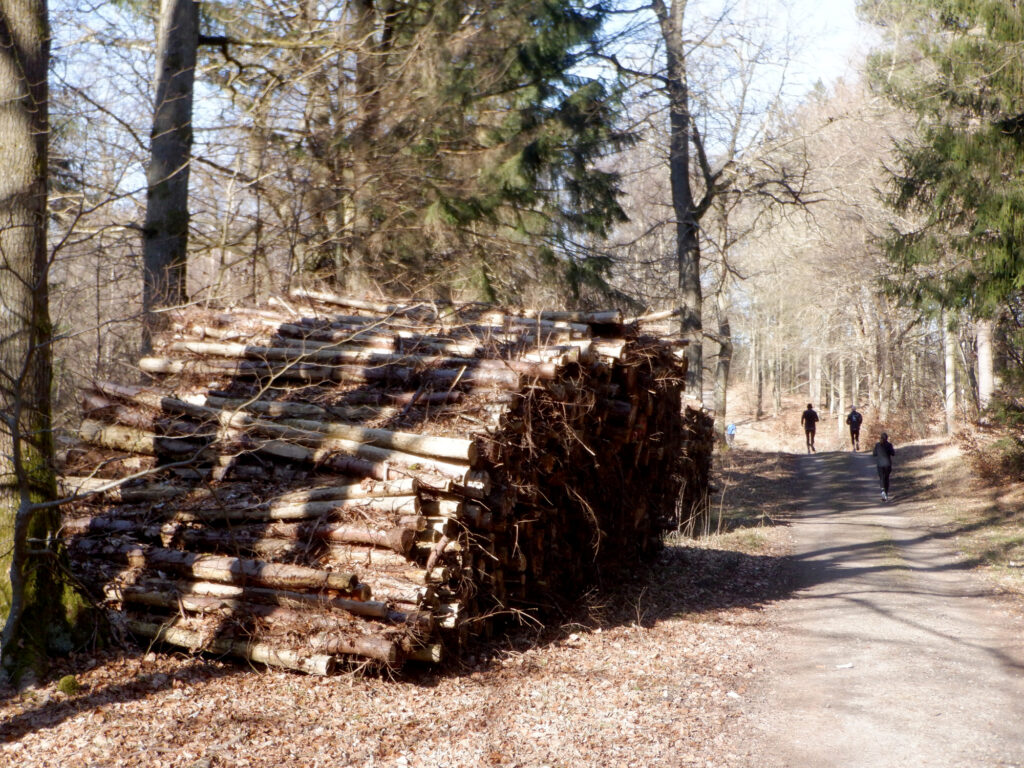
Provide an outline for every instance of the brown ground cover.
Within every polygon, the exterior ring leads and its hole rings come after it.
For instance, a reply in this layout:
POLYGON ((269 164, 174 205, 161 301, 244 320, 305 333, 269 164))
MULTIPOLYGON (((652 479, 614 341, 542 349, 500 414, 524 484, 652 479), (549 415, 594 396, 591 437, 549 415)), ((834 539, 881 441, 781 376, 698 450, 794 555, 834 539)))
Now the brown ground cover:
MULTIPOLYGON (((741 428, 739 447, 716 458, 714 531, 699 539, 672 538, 655 564, 626 583, 605 585, 555 627, 523 629, 510 639, 480 649, 456 668, 410 670, 397 677, 359 672, 328 678, 252 669, 211 658, 120 649, 67 660, 52 677, 22 691, 0 691, 0 765, 39 766, 503 766, 746 766, 729 735, 745 695, 770 663, 777 634, 761 607, 787 595, 788 519, 793 510, 789 487, 791 455, 752 449, 771 447, 772 424, 760 421, 741 428), (72 673, 82 688, 73 694, 59 692, 57 680, 72 673)), ((1016 486, 993 488, 970 480, 970 465, 952 448, 922 450, 902 445, 900 470, 909 514, 922 515, 1013 594, 1021 591, 1020 569, 1012 565, 1016 545, 1005 541, 1020 532, 1016 486)), ((773 428, 788 439, 792 418, 773 428)))

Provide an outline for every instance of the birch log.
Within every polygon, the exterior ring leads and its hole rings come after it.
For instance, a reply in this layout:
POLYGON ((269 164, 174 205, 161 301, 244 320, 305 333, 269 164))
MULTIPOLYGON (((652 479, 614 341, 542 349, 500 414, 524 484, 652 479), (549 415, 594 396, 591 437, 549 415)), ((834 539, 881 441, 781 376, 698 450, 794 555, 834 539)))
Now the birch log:
POLYGON ((336 663, 333 655, 313 653, 307 654, 261 642, 229 639, 208 639, 200 632, 130 619, 127 624, 129 630, 134 634, 172 645, 186 648, 194 652, 204 651, 209 653, 231 655, 271 666, 275 666, 327 677, 335 671, 336 663))

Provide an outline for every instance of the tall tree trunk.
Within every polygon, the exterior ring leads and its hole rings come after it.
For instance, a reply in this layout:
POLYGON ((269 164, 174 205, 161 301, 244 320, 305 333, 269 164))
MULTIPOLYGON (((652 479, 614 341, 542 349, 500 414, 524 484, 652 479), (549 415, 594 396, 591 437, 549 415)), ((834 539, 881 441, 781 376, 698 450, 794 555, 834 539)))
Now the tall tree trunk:
POLYGON ((161 0, 158 31, 156 88, 150 162, 147 172, 147 204, 144 228, 143 261, 143 307, 146 329, 143 346, 148 352, 150 334, 161 326, 159 309, 181 304, 186 300, 187 252, 189 220, 188 189, 193 134, 192 127, 193 91, 198 42, 198 4, 191 0, 161 0))
POLYGON ((689 342, 686 353, 688 362, 687 389, 691 397, 703 401, 703 377, 702 290, 700 280, 699 219, 691 184, 691 163, 690 146, 694 138, 689 96, 687 65, 683 25, 687 0, 674 0, 668 8, 662 0, 654 0, 652 5, 657 15, 666 52, 666 84, 669 107, 669 161, 670 185, 675 222, 677 271, 677 298, 680 311, 680 334, 689 342))
POLYGON ((356 123, 351 136, 352 161, 351 186, 352 190, 351 213, 345 222, 349 229, 349 243, 346 262, 346 275, 340 276, 340 282, 350 290, 363 290, 368 286, 370 259, 369 238, 373 230, 371 211, 374 201, 377 167, 375 141, 378 134, 382 108, 380 95, 382 59, 391 44, 391 29, 394 3, 390 0, 353 0, 351 6, 354 17, 353 32, 357 47, 355 70, 356 123))
POLYGON ((756 401, 755 416, 759 421, 764 415, 764 369, 763 365, 759 365, 757 369, 756 390, 756 401))
POLYGON ((49 652, 59 646, 67 647, 71 594, 65 598, 56 508, 43 512, 32 506, 56 498, 50 410, 51 356, 47 284, 48 270, 46 235, 47 209, 49 25, 46 0, 0 0, 0 169, 0 323, 0 617, 5 621, 0 639, 0 667, 5 678, 19 680, 24 674, 41 672, 49 652))
POLYGON ((859 357, 855 356, 852 361, 851 400, 851 404, 860 407, 860 380, 859 357))
POLYGON ((719 439, 724 442, 727 417, 727 395, 733 351, 733 344, 731 336, 731 329, 728 311, 728 304, 725 294, 723 277, 716 295, 718 318, 718 327, 719 349, 715 372, 714 388, 715 432, 719 439))
POLYGON ((956 383, 955 370, 956 342, 955 333, 950 327, 948 314, 942 312, 942 327, 944 347, 944 372, 945 376, 944 391, 944 406, 947 434, 951 435, 955 432, 956 420, 956 383))
POLYGON ((980 410, 984 410, 990 402, 995 389, 993 339, 993 321, 985 319, 976 321, 976 335, 978 370, 978 401, 980 410))
POLYGON ((838 427, 837 434, 842 435, 842 428, 845 422, 846 407, 845 364, 845 358, 840 355, 838 366, 837 404, 836 413, 837 423, 838 427))
POLYGON ((830 366, 830 370, 829 389, 830 393, 829 400, 829 405, 830 413, 835 414, 835 405, 837 401, 836 390, 836 377, 834 368, 830 366))

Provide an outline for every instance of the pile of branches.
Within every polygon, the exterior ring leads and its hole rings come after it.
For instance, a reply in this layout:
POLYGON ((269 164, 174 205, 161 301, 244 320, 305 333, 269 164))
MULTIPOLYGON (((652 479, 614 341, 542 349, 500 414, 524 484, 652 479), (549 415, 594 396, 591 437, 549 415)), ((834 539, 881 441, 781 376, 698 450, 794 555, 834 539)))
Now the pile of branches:
POLYGON ((676 528, 706 495, 712 435, 707 416, 680 406, 685 367, 678 344, 643 335, 638 323, 624 323, 618 313, 508 313, 489 306, 391 305, 304 291, 260 309, 183 310, 155 341, 153 354, 139 361, 146 384, 94 383, 83 392, 82 443, 68 454, 64 483, 77 499, 66 507, 65 533, 79 578, 107 602, 116 626, 158 641, 321 674, 356 659, 396 666, 407 660, 438 661, 473 637, 490 635, 510 617, 559 608, 604 579, 619 577, 655 552, 665 531, 676 528))

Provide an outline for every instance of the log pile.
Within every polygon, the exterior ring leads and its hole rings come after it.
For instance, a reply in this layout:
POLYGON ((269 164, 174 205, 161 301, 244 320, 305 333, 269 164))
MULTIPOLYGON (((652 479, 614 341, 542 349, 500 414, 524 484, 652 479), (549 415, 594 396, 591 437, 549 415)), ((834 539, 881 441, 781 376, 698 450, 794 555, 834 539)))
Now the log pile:
POLYGON ((484 306, 381 304, 304 291, 260 309, 180 312, 138 366, 150 379, 142 386, 98 381, 84 391, 81 443, 68 455, 64 490, 78 495, 66 506, 64 531, 80 579, 107 602, 119 627, 159 642, 233 655, 322 675, 353 658, 396 666, 409 659, 436 661, 522 612, 538 614, 571 601, 598 581, 615 578, 655 552, 665 531, 676 527, 706 492, 712 432, 704 414, 680 406, 685 365, 677 344, 642 335, 639 325, 624 323, 619 313, 511 313, 484 306))

